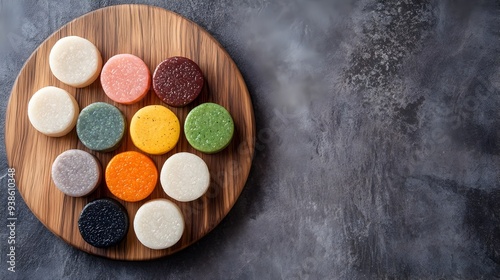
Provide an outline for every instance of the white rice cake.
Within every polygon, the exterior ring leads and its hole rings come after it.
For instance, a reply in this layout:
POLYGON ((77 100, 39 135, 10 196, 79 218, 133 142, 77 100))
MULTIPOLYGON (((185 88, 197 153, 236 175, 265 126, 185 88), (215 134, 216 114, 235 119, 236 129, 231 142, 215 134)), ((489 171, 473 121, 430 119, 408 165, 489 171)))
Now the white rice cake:
POLYGON ((155 199, 143 204, 138 210, 135 216, 133 225, 135 233, 139 241, 145 246, 152 249, 163 249, 168 248, 174 245, 180 240, 183 233, 185 225, 183 216, 177 205, 170 201, 165 199, 155 199))
POLYGON ((96 80, 100 73, 103 64, 101 54, 95 45, 86 39, 76 36, 70 36, 59 39, 52 48, 49 55, 49 62, 50 68, 53 74, 57 79, 66 84, 74 87, 81 88, 90 85, 96 80))
POLYGON ((28 105, 28 118, 35 129, 48 136, 55 137, 64 136, 72 130, 77 121, 79 113, 79 107, 77 102, 74 97, 64 90, 53 86, 48 86, 37 91, 31 98, 28 105))
POLYGON ((202 196, 207 190, 210 184, 210 177, 209 170, 204 160, 194 154, 185 152, 181 152, 173 155, 167 159, 162 168, 160 176, 160 182, 166 194, 177 201, 184 202, 192 201, 202 196))

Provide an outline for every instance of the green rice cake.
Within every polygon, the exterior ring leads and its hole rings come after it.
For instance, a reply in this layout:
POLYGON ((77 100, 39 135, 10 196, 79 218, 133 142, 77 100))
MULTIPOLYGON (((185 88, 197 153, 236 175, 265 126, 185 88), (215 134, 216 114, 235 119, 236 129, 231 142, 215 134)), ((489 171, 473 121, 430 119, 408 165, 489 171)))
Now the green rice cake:
POLYGON ((191 110, 187 116, 184 125, 184 131, 187 140, 193 148, 205 153, 215 153, 222 150, 228 146, 233 136, 234 130, 234 122, 229 112, 223 107, 214 103, 204 103, 191 110))

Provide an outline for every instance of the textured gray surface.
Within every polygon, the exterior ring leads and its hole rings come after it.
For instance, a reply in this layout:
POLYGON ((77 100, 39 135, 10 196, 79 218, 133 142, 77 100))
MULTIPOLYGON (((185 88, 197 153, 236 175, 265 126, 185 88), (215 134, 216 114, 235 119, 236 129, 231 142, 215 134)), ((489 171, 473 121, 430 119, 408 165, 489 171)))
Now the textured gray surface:
MULTIPOLYGON (((149 262, 119 262, 92 256, 72 248, 45 229, 18 197, 17 260, 16 273, 7 272, 7 228, 0 225, 0 279, 110 278, 133 279, 304 279, 431 278, 500 278, 500 129, 500 55, 500 5, 498 1, 407 0, 397 1, 369 0, 349 1, 265 0, 173 1, 139 1, 173 10, 203 26, 225 47, 241 70, 251 93, 256 116, 258 136, 256 154, 248 183, 234 208, 216 229, 196 244, 173 256, 149 262)), ((0 85, 1 112, 4 116, 11 87, 25 60, 45 38, 67 22, 97 8, 127 1, 31 1, 0 1, 0 85)), ((6 224, 7 179, 4 175, 0 185, 1 222, 6 224)), ((6 174, 5 148, 2 144, 1 175, 6 174)))

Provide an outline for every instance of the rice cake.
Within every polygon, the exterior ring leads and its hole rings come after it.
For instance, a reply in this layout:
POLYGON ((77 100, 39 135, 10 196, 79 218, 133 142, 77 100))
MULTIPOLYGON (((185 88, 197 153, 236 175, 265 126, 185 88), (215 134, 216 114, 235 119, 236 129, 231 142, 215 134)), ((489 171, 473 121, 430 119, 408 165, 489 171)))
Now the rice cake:
POLYGON ((40 89, 32 96, 28 104, 28 117, 30 122, 36 130, 48 136, 55 137, 60 137, 65 135, 73 129, 77 121, 79 110, 78 104, 74 97, 64 90, 53 86, 49 86, 40 89))
POLYGON ((96 80, 100 73, 102 66, 102 58, 100 52, 94 44, 86 39, 76 36, 68 36, 60 39, 55 43, 50 52, 49 57, 49 65, 53 74, 57 79, 66 84, 74 87, 81 88, 90 85, 96 80))
POLYGON ((163 199, 155 199, 146 203, 139 208, 134 218, 133 227, 138 240, 145 246, 152 249, 166 249, 176 244, 181 238, 184 231, 185 225, 183 216, 178 206, 169 200, 163 199))
POLYGON ((203 159, 194 154, 186 152, 181 152, 173 155, 166 160, 161 170, 160 177, 160 182, 166 194, 177 201, 186 202, 197 199, 203 195, 208 189, 210 182, 210 174, 207 166, 203 159))
POLYGON ((219 152, 228 146, 233 136, 234 130, 234 122, 229 112, 223 107, 214 103, 203 103, 190 111, 187 116, 184 125, 184 132, 187 140, 192 147, 199 151, 209 154, 219 152))
POLYGON ((97 102, 89 105, 82 110, 78 118, 77 125, 77 135, 81 142, 88 148, 97 151, 108 152, 118 148, 125 133, 126 121, 120 110, 114 106, 103 102, 97 102))
POLYGON ((86 196, 95 190, 100 184, 102 176, 102 169, 98 160, 92 155, 84 151, 75 149, 71 149, 60 154, 54 161, 52 165, 51 173, 53 181, 56 187, 65 194, 69 196, 76 197, 86 196))

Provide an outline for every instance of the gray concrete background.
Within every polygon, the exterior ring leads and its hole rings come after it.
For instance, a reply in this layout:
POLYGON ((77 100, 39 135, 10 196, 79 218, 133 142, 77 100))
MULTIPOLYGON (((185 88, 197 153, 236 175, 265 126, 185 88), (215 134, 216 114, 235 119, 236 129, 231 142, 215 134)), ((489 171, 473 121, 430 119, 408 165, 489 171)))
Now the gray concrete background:
MULTIPOLYGON (((215 1, 173 0, 169 1, 136 1, 166 8, 189 18, 207 30, 225 47, 242 72, 253 100, 258 132, 256 154, 248 182, 234 208, 216 229, 194 245, 173 256, 146 262, 120 262, 93 256, 72 248, 47 230, 17 196, 16 272, 7 271, 7 233, 7 190, 5 146, 1 144, 0 219, 0 279, 381 279, 491 279, 500 277, 500 129, 500 5, 499 1, 361 0, 356 1, 256 0, 215 1)), ((0 1, 0 114, 4 116, 11 87, 24 62, 40 43, 54 31, 73 19, 98 8, 131 1, 0 1)))

